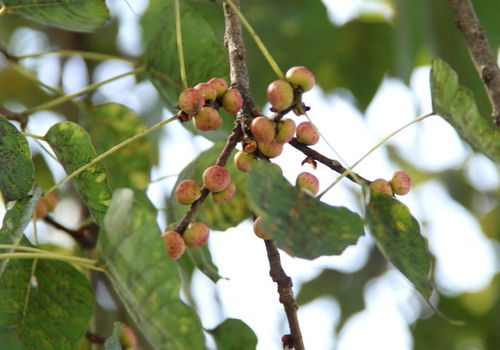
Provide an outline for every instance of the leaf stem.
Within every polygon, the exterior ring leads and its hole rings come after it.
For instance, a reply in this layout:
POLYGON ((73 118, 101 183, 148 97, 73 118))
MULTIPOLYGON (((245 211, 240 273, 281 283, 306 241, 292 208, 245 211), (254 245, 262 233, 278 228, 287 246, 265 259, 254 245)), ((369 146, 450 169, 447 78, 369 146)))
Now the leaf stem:
POLYGON ((45 141, 45 138, 42 136, 33 134, 26 132, 21 132, 22 135, 26 137, 30 137, 40 140, 45 141))
POLYGON ((176 38, 177 48, 179 60, 180 72, 183 88, 183 89, 187 89, 188 85, 186 74, 184 57, 183 46, 182 35, 181 18, 180 11, 179 0, 174 0, 175 10, 175 20, 176 38))
POLYGON ((13 57, 19 60, 30 58, 35 58, 53 54, 58 55, 62 57, 66 57, 78 55, 85 59, 93 60, 98 61, 115 60, 119 60, 129 62, 133 64, 137 64, 138 60, 132 58, 128 58, 124 57, 111 55, 100 53, 87 51, 73 50, 54 50, 50 51, 18 56, 13 57))
POLYGON ((72 256, 66 256, 58 254, 48 252, 44 253, 39 253, 41 252, 35 253, 24 252, 20 253, 0 253, 0 260, 5 259, 39 259, 58 260, 78 264, 82 264, 86 266, 93 266, 98 262, 90 259, 76 257, 72 256))

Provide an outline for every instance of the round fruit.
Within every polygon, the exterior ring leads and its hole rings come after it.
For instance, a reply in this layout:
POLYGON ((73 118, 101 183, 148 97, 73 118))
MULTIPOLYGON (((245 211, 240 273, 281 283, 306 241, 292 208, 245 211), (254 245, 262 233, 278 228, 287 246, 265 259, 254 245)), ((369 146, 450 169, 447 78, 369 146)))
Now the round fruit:
POLYGON ((202 176, 204 185, 209 191, 214 192, 220 192, 226 189, 231 183, 231 177, 229 171, 221 166, 215 165, 209 167, 204 171, 202 176))
POLYGON ((196 113, 203 107, 204 103, 204 99, 202 93, 198 90, 194 88, 188 88, 183 90, 180 95, 178 101, 178 107, 184 112, 188 114, 192 114, 196 113))
POLYGON ((268 143, 264 143, 260 142, 258 144, 258 148, 261 153, 265 156, 269 158, 273 158, 279 156, 282 152, 283 148, 283 144, 278 142, 273 139, 272 141, 268 143))
POLYGON ((243 172, 249 172, 253 164, 256 160, 256 158, 248 153, 243 151, 238 151, 235 155, 233 159, 235 165, 238 169, 239 170, 243 172))
POLYGON ((239 90, 235 88, 229 88, 224 94, 222 98, 222 105, 225 111, 230 114, 235 114, 242 108, 243 104, 243 99, 239 90))
POLYGON ((314 196, 318 193, 319 189, 319 181, 316 176, 310 173, 306 172, 301 172, 298 176, 296 180, 296 187, 300 189, 313 196, 314 196))
POLYGON ((183 238, 186 246, 190 248, 197 248, 202 246, 206 244, 208 240, 209 236, 209 230, 208 226, 202 223, 198 222, 192 222, 188 227, 183 234, 183 238))
POLYGON ((268 143, 272 141, 275 137, 275 129, 276 125, 273 121, 266 117, 262 116, 258 116, 252 120, 251 126, 251 130, 254 137, 256 141, 261 142, 268 143))
POLYGON ((120 344, 123 350, 135 350, 137 347, 137 337, 133 329, 126 325, 123 325, 119 337, 120 344))
POLYGON ((296 66, 289 69, 286 73, 286 80, 292 84, 300 87, 304 92, 310 90, 314 86, 315 82, 315 78, 311 71, 306 68, 307 67, 301 66, 296 66))
POLYGON ((267 240, 273 239, 272 238, 272 236, 267 232, 262 229, 261 224, 261 217, 257 217, 254 221, 253 225, 253 229, 256 236, 262 239, 267 240))
POLYGON ((178 232, 174 231, 165 231, 161 236, 164 240, 167 252, 170 257, 175 260, 181 257, 185 250, 185 243, 183 238, 178 232))
POLYGON ((307 145, 312 145, 316 144, 319 140, 320 136, 319 132, 315 125, 308 121, 306 121, 299 124, 296 129, 296 133, 297 141, 307 145))
POLYGON ((57 205, 58 199, 57 195, 53 192, 51 192, 39 199, 39 200, 36 205, 35 211, 36 215, 37 218, 41 218, 45 217, 48 213, 53 211, 57 205))
POLYGON ((376 179, 369 185, 370 189, 374 191, 386 194, 390 196, 394 195, 393 194, 393 191, 389 182, 384 179, 376 179))
POLYGON ((291 85, 287 81, 283 80, 276 80, 269 85, 267 91, 267 99, 272 104, 273 110, 278 112, 289 108, 292 104, 294 97, 293 89, 291 85))
POLYGON ((295 122, 291 119, 287 118, 288 119, 284 119, 277 123, 277 131, 275 136, 275 140, 280 143, 286 143, 290 141, 293 137, 294 134, 296 130, 296 126, 295 122))
POLYGON ((202 93, 203 98, 206 100, 210 100, 212 101, 216 99, 217 95, 217 91, 214 86, 208 83, 200 83, 193 87, 198 90, 202 93))
POLYGON ((191 204, 199 198, 201 194, 201 190, 199 185, 197 184, 195 180, 191 179, 186 179, 179 183, 175 191, 175 195, 176 199, 180 204, 187 205, 191 204))
POLYGON ((194 126, 198 129, 204 131, 215 130, 220 127, 222 123, 222 119, 219 114, 217 110, 211 107, 203 107, 199 112, 194 115, 193 122, 194 126))
POLYGON ((231 200, 235 194, 236 192, 236 186, 233 181, 225 190, 224 190, 220 192, 216 192, 216 193, 212 192, 212 199, 214 203, 219 204, 223 204, 231 200))
POLYGON ((226 81, 224 79, 220 78, 213 78, 209 80, 208 83, 214 87, 217 93, 217 97, 224 95, 228 87, 228 85, 226 81))
POLYGON ((409 176, 405 171, 401 170, 398 170, 394 171, 393 175, 390 181, 389 181, 391 186, 394 193, 398 195, 404 195, 408 193, 410 191, 411 187, 411 180, 409 176))

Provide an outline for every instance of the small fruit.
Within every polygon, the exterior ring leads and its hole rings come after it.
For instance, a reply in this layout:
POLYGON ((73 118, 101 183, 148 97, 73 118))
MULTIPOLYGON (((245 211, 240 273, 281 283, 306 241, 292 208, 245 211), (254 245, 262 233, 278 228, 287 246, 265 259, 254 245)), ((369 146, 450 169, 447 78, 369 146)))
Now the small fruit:
POLYGON ((269 158, 273 158, 279 156, 282 152, 283 148, 283 144, 278 142, 273 139, 272 141, 268 143, 264 143, 260 142, 258 144, 258 148, 261 153, 265 156, 269 158))
POLYGON ((292 104, 294 98, 294 94, 292 86, 287 81, 283 80, 276 80, 269 85, 267 91, 267 100, 271 103, 273 110, 278 112, 289 108, 292 104))
POLYGON ((312 145, 316 144, 319 140, 320 136, 319 132, 315 125, 308 121, 306 121, 299 124, 296 129, 296 133, 297 141, 307 145, 312 145))
POLYGON ((186 246, 190 248, 197 248, 202 246, 206 244, 208 240, 209 236, 209 230, 208 226, 202 223, 198 222, 192 222, 188 227, 183 234, 183 238, 186 246))
POLYGON ((254 137, 256 141, 261 142, 268 143, 272 141, 275 137, 275 129, 276 125, 273 121, 266 117, 262 116, 258 116, 252 120, 251 126, 251 130, 254 137))
POLYGON ((187 179, 180 182, 177 187, 175 191, 175 195, 176 199, 179 203, 183 205, 187 205, 191 204, 199 198, 201 194, 201 190, 200 187, 196 181, 192 179, 187 179))
POLYGON ((226 81, 224 79, 220 78, 213 78, 209 80, 208 83, 214 87, 217 93, 217 97, 224 95, 228 87, 228 85, 226 81))
POLYGON ((123 350, 135 350, 137 347, 137 337, 133 329, 126 325, 124 325, 121 330, 119 337, 120 344, 123 350))
POLYGON ((221 166, 216 165, 208 167, 204 172, 202 176, 204 185, 209 191, 214 192, 220 192, 226 189, 231 183, 231 176, 228 170, 221 166))
POLYGON ((226 91, 222 97, 222 105, 225 111, 230 114, 235 114, 242 108, 243 104, 243 99, 239 90, 235 88, 231 88, 226 91))
POLYGON ((39 200, 36 205, 35 211, 36 215, 37 218, 41 218, 45 217, 48 213, 53 211, 57 205, 58 199, 57 195, 53 192, 51 192, 39 199, 39 200))
POLYGON ((386 194, 390 196, 394 195, 393 194, 393 191, 389 182, 384 179, 379 178, 373 181, 369 186, 371 190, 386 194))
POLYGON ((398 195, 404 195, 408 193, 410 191, 411 187, 411 180, 409 176, 405 171, 401 170, 398 170, 394 171, 393 175, 390 181, 389 181, 391 186, 394 193, 398 195))
POLYGON ((219 114, 217 110, 211 107, 203 107, 199 112, 194 115, 193 122, 194 126, 199 130, 205 131, 214 130, 218 129, 222 123, 222 119, 219 114))
POLYGON ((286 73, 286 80, 292 84, 300 87, 304 92, 310 90, 314 86, 315 82, 315 78, 313 74, 310 70, 303 66, 296 66, 289 69, 286 73))
POLYGON ((277 123, 277 131, 275 136, 275 140, 280 143, 286 143, 290 141, 295 133, 296 129, 296 125, 294 121, 292 119, 286 118, 288 119, 284 119, 277 123))
POLYGON ((236 185, 232 181, 229 186, 224 190, 220 192, 212 192, 212 199, 214 203, 219 204, 223 204, 231 200, 235 194, 236 192, 236 185))
POLYGON ((208 83, 200 83, 196 85, 193 87, 201 92, 204 99, 213 101, 216 99, 217 95, 217 91, 214 86, 208 83))
POLYGON ((184 112, 188 114, 192 114, 196 113, 203 107, 204 103, 204 99, 202 93, 198 90, 194 88, 188 88, 183 90, 180 95, 178 101, 178 107, 184 112))
POLYGON ((181 257, 185 250, 185 243, 183 238, 178 232, 174 231, 165 231, 161 236, 164 240, 167 252, 170 257, 175 260, 181 257))
POLYGON ((298 176, 296 180, 296 187, 302 190, 303 190, 312 196, 314 196, 318 193, 319 189, 319 181, 316 176, 310 173, 306 172, 301 172, 298 176))
POLYGON ((261 217, 257 217, 254 221, 253 225, 253 229, 256 236, 262 239, 267 240, 273 239, 272 238, 272 236, 267 232, 262 229, 261 224, 261 217))
POLYGON ((235 165, 238 169, 239 170, 243 172, 249 172, 253 164, 256 160, 255 156, 243 151, 238 151, 235 155, 233 159, 235 165))

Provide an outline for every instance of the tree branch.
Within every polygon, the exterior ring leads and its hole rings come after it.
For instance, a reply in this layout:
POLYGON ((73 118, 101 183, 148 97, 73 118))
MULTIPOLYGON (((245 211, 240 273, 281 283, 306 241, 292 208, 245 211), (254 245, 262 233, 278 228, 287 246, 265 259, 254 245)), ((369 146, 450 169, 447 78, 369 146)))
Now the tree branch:
POLYGON ((93 223, 81 227, 77 230, 73 230, 66 227, 56 221, 49 215, 45 215, 43 218, 44 222, 45 222, 53 227, 66 233, 76 240, 81 247, 85 249, 90 249, 95 247, 97 243, 98 228, 97 224, 93 223))
POLYGON ((28 120, 28 116, 23 113, 17 113, 10 110, 4 106, 0 104, 0 115, 4 116, 5 118, 9 120, 13 120, 19 122, 21 127, 21 130, 25 130, 28 120))
POLYGON ((474 65, 482 81, 492 106, 492 116, 496 125, 500 127, 500 70, 496 62, 484 32, 480 24, 470 0, 448 0, 453 11, 455 23, 464 36, 465 42, 474 65))

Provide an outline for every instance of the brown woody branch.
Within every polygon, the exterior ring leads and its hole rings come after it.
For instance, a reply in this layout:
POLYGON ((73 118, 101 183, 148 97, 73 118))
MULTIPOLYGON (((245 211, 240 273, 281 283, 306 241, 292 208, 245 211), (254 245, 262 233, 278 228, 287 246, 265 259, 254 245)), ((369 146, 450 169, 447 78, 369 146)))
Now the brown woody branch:
POLYGON ((93 223, 83 226, 76 230, 73 230, 68 228, 56 221, 49 215, 44 215, 43 220, 48 224, 49 224, 55 228, 62 231, 66 233, 76 240, 76 241, 82 248, 86 249, 90 249, 95 247, 97 243, 98 228, 97 224, 93 223))
POLYGON ((490 47, 484 31, 481 26, 475 12, 470 0, 448 0, 453 11, 455 23, 464 36, 465 42, 474 65, 482 81, 492 106, 492 116, 496 125, 500 127, 500 71, 490 47))
POLYGON ((4 106, 0 104, 0 115, 4 116, 5 118, 9 120, 13 120, 19 122, 22 130, 24 130, 26 126, 28 121, 28 117, 25 114, 21 113, 17 113, 10 110, 4 106))

